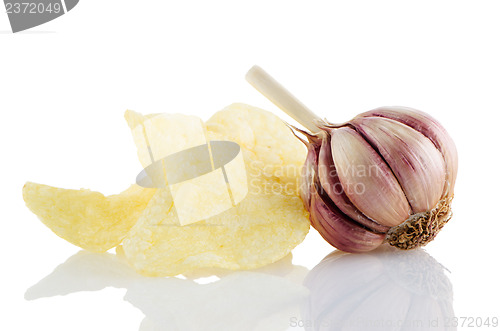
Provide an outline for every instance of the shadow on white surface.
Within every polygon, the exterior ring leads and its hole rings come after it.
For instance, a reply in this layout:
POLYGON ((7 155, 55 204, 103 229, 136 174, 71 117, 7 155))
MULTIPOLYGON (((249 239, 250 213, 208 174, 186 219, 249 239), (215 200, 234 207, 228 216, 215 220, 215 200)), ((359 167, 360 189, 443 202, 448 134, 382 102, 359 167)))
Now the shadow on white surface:
POLYGON ((187 278, 149 278, 138 275, 118 256, 109 253, 99 254, 81 251, 56 268, 52 273, 27 290, 24 298, 31 300, 83 291, 98 291, 107 287, 123 288, 127 290, 124 300, 141 310, 145 316, 139 330, 366 330, 456 330, 453 326, 452 286, 442 266, 423 250, 402 251, 385 248, 369 254, 349 254, 336 251, 327 256, 309 272, 305 267, 293 265, 291 255, 267 267, 251 271, 233 272, 217 270, 207 270, 203 273, 194 274, 187 278), (196 277, 217 274, 218 280, 203 284, 196 277))
POLYGON ((372 253, 354 255, 336 251, 330 254, 308 273, 304 283, 310 289, 310 296, 301 311, 301 319, 296 322, 308 330, 457 330, 453 325, 454 314, 452 302, 453 298, 452 285, 445 273, 445 268, 423 250, 402 251, 385 247, 372 253))

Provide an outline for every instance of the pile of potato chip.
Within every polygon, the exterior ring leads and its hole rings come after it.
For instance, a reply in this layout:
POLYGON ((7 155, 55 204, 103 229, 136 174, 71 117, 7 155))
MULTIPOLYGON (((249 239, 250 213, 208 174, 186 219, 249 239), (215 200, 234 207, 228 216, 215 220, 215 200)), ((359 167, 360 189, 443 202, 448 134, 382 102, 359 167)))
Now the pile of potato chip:
MULTIPOLYGON (((309 220, 298 193, 300 169, 305 159, 306 149, 278 117, 266 111, 243 104, 234 104, 213 115, 202 127, 207 141, 232 141, 240 146, 245 166, 248 192, 244 198, 233 207, 192 224, 182 225, 176 215, 171 191, 167 188, 145 188, 135 184, 120 194, 106 197, 100 193, 87 190, 68 190, 27 182, 23 189, 23 197, 30 210, 57 235, 78 246, 94 252, 104 252, 116 246, 117 253, 124 255, 131 266, 141 274, 149 276, 172 276, 206 268, 221 268, 235 270, 257 268, 274 262, 284 257, 304 239, 309 229, 309 220)), ((176 114, 167 116, 143 115, 128 110, 125 115, 137 146, 139 159, 145 168, 152 163, 152 151, 160 150, 170 154, 200 143, 199 133, 190 125, 196 117, 176 114)), ((204 199, 211 200, 208 196, 192 202, 194 210, 210 213, 206 205, 216 208, 216 204, 207 204, 204 199)), ((182 171, 180 163, 179 168, 168 171, 182 171)))

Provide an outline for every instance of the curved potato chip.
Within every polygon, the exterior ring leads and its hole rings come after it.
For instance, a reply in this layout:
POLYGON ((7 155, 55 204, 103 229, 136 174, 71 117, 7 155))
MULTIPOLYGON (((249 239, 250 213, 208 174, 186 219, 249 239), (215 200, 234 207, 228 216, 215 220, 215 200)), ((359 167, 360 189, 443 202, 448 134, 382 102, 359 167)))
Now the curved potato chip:
POLYGON ((63 189, 35 183, 27 182, 23 188, 23 197, 29 209, 48 227, 57 235, 73 244, 85 249, 96 252, 104 252, 119 244, 130 229, 136 222, 156 190, 143 188, 134 184, 123 192, 117 195, 105 196, 101 193, 83 189, 79 190, 63 189))
POLYGON ((134 268, 142 274, 150 276, 172 276, 203 267, 216 267, 230 269, 252 269, 272 263, 287 255, 295 246, 302 242, 309 229, 307 215, 299 198, 278 194, 256 194, 251 192, 239 205, 207 220, 185 226, 178 224, 170 195, 167 189, 159 189, 144 212, 123 242, 123 248, 125 255, 134 268))
MULTIPOLYGON (((178 274, 204 267, 219 267, 229 269, 247 269, 260 267, 278 260, 286 255, 303 240, 309 229, 309 221, 297 192, 300 169, 305 159, 306 150, 280 119, 269 112, 243 104, 234 104, 217 113, 205 124, 194 116, 153 114, 144 116, 128 110, 125 116, 133 132, 141 163, 146 166, 157 158, 200 144, 204 139, 233 141, 240 145, 248 182, 248 194, 239 204, 217 215, 186 226, 180 226, 173 204, 170 189, 145 189, 135 185, 120 194, 106 197, 100 193, 87 190, 68 190, 28 182, 23 188, 23 196, 29 209, 34 213, 57 235, 78 246, 94 252, 103 252, 119 244, 127 234, 127 238, 123 243, 123 251, 130 264, 143 274, 157 276, 178 274), (205 137, 199 134, 202 129, 205 137)), ((197 203, 193 202, 193 208, 202 208, 197 203)), ((239 174, 231 169, 226 174, 239 174)))
POLYGON ((243 150, 249 176, 262 183, 267 179, 272 182, 279 182, 290 193, 299 187, 300 171, 305 160, 306 148, 291 132, 282 119, 270 112, 248 105, 240 103, 235 103, 214 114, 206 123, 208 138, 213 140, 217 139, 233 141, 239 144, 243 150))
POLYGON ((125 111, 125 118, 130 128, 138 150, 138 156, 143 167, 146 167, 155 161, 164 158, 164 157, 189 148, 204 144, 206 140, 204 133, 203 123, 199 117, 180 114, 153 114, 145 115, 129 110, 125 111))
MULTIPOLYGON (((175 210, 170 190, 166 189, 158 189, 136 224, 123 242, 123 251, 130 264, 140 273, 150 276, 168 276, 180 274, 204 267, 218 267, 228 269, 249 269, 264 266, 282 258, 304 239, 309 229, 309 220, 297 192, 299 173, 305 158, 306 151, 304 146, 292 135, 288 127, 276 116, 263 110, 242 104, 234 104, 215 114, 206 124, 208 140, 228 140, 238 143, 242 150, 248 178, 249 191, 246 197, 233 208, 199 222, 184 226, 180 226, 175 210)), ((138 145, 138 155, 145 155, 144 145, 138 145)))

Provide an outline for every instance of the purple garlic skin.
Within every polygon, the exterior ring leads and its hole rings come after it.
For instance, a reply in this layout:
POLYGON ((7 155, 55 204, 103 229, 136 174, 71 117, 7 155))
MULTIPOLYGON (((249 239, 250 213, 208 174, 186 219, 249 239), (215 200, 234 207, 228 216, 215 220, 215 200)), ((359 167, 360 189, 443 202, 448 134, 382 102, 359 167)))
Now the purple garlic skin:
POLYGON ((347 252, 366 252, 376 248, 385 242, 402 249, 411 249, 425 245, 433 239, 451 217, 451 203, 457 173, 458 161, 456 148, 451 138, 443 127, 428 114, 407 107, 382 107, 360 114, 349 122, 337 125, 325 122, 317 125, 322 130, 314 135, 308 135, 308 155, 302 171, 301 196, 310 215, 311 224, 332 246, 347 252))

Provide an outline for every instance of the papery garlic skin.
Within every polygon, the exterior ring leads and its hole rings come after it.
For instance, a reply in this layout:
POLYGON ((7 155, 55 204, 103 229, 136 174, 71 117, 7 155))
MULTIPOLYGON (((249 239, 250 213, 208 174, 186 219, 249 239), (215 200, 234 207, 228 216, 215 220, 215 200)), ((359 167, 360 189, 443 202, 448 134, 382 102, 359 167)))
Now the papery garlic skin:
POLYGON ((356 128, 380 154, 392 170, 407 198, 413 213, 428 211, 435 206, 440 199, 444 188, 446 171, 443 156, 430 140, 421 133, 399 122, 390 119, 368 117, 353 121, 356 128))
POLYGON ((349 127, 342 127, 330 130, 333 161, 336 167, 342 187, 353 204, 365 215, 380 224, 391 227, 398 225, 407 218, 410 213, 410 207, 400 186, 392 171, 383 159, 357 131, 349 127))
POLYGON ((296 137, 302 141, 307 147, 308 151, 304 165, 301 169, 301 173, 299 187, 299 195, 303 202, 304 206, 307 211, 310 211, 311 199, 311 188, 314 184, 314 181, 317 176, 318 170, 318 157, 321 145, 321 139, 312 135, 311 135, 304 131, 299 131, 308 137, 308 141, 303 140, 303 139, 296 135, 296 137))
POLYGON ((442 198, 453 196, 458 166, 458 156, 456 147, 452 139, 443 126, 436 120, 427 113, 407 107, 396 106, 390 107, 382 107, 360 114, 355 118, 372 117, 380 117, 395 120, 408 126, 421 133, 433 142, 436 147, 442 154, 446 167, 446 183, 443 191, 442 198))
POLYGON ((322 131, 316 134, 316 142, 321 141, 320 147, 309 148, 308 158, 304 166, 308 169, 303 191, 310 192, 304 201, 310 212, 311 223, 331 245, 348 252, 363 252, 372 250, 385 242, 402 249, 409 249, 425 245, 432 240, 451 217, 451 203, 456 176, 458 160, 455 145, 444 128, 435 120, 425 113, 405 107, 383 107, 359 115, 345 124, 317 123, 322 131))
POLYGON ((382 244, 385 238, 385 234, 368 231, 361 225, 344 215, 331 201, 326 194, 320 192, 321 188, 316 185, 312 187, 311 200, 314 206, 311 208, 310 215, 311 225, 330 243, 334 242, 336 248, 346 251, 359 253, 372 250, 382 244))
MULTIPOLYGON (((318 164, 322 164, 318 168, 317 172, 319 183, 318 183, 335 205, 342 213, 356 221, 362 225, 374 231, 384 233, 388 231, 390 227, 378 223, 373 221, 364 215, 351 201, 345 192, 340 181, 340 178, 335 165, 331 160, 333 159, 331 146, 328 140, 331 139, 330 135, 326 135, 323 137, 318 158, 318 164)), ((353 190, 356 190, 356 186, 354 186, 353 190)))

